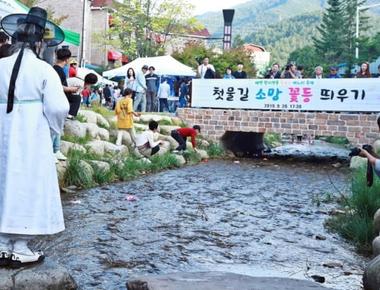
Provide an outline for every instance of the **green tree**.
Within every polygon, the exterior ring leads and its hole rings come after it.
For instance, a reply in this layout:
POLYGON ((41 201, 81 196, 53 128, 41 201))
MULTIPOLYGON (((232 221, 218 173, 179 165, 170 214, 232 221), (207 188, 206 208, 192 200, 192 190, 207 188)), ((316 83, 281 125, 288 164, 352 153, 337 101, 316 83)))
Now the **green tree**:
POLYGON ((256 73, 252 59, 248 52, 241 48, 237 48, 225 51, 222 53, 218 53, 212 48, 207 48, 202 42, 194 41, 189 41, 183 49, 175 51, 172 55, 176 59, 181 62, 196 69, 205 57, 209 58, 210 62, 214 67, 216 71, 217 77, 222 77, 224 74, 227 67, 231 67, 235 71, 238 63, 242 63, 244 65, 244 69, 250 77, 254 77, 256 73))
POLYGON ((235 48, 242 47, 245 43, 245 42, 241 35, 239 34, 237 35, 236 36, 233 41, 233 47, 235 48))
POLYGON ((319 37, 314 39, 314 43, 317 53, 323 55, 326 62, 332 63, 343 59, 344 47, 348 43, 345 43, 344 26, 345 22, 345 18, 344 5, 342 0, 327 0, 328 6, 325 11, 323 15, 321 23, 317 29, 319 33, 319 37))
POLYGON ((183 33, 187 30, 195 29, 201 27, 199 23, 194 18, 190 16, 194 7, 185 0, 164 0, 160 1, 156 0, 124 0, 123 4, 117 4, 116 11, 113 15, 113 24, 105 36, 98 38, 103 40, 106 44, 119 48, 131 58, 153 56, 163 54, 169 38, 173 39, 179 34, 183 33))

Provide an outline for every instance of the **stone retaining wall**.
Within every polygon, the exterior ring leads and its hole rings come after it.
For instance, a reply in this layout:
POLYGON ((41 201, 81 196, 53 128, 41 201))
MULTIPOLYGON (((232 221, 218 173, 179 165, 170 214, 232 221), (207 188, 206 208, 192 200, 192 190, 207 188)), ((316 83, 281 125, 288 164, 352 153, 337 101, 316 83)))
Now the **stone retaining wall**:
POLYGON ((267 111, 208 109, 186 108, 178 109, 178 116, 190 125, 199 124, 203 129, 202 133, 209 138, 215 141, 219 140, 226 131, 235 131, 265 133, 270 132, 282 134, 289 134, 313 136, 330 136, 345 137, 354 145, 368 143, 372 143, 380 136, 377 124, 377 114, 359 114, 337 113, 315 112, 299 112, 267 111))

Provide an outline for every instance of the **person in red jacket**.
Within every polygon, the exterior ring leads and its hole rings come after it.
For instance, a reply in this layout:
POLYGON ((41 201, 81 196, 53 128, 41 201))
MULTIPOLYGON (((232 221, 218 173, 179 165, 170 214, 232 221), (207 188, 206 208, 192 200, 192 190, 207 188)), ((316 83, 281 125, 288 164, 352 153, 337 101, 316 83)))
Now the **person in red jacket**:
POLYGON ((196 125, 192 127, 194 128, 181 128, 171 131, 171 135, 179 144, 175 151, 181 151, 186 150, 186 147, 187 137, 191 137, 191 142, 193 146, 194 150, 196 150, 196 136, 201 133, 200 132, 201 130, 199 125, 196 125))

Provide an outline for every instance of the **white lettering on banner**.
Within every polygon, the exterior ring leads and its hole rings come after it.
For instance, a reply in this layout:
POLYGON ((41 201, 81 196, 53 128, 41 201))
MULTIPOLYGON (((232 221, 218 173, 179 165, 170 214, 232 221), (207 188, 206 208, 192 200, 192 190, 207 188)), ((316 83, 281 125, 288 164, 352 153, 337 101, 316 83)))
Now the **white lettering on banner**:
POLYGON ((380 112, 380 79, 278 79, 274 80, 266 79, 197 79, 193 80, 192 94, 192 107, 238 109, 284 110, 311 111, 343 111, 366 112, 380 112))

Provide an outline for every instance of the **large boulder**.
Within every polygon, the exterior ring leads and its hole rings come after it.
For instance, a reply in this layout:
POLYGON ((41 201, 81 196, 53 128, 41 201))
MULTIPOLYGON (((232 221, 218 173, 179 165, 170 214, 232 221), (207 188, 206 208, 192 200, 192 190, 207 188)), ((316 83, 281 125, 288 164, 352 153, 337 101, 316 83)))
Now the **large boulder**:
POLYGON ((78 114, 79 114, 85 117, 87 123, 91 123, 96 124, 107 129, 110 128, 110 125, 108 121, 100 114, 93 111, 87 110, 80 110, 78 114))
POLYGON ((367 160, 368 159, 357 156, 355 156, 351 158, 350 164, 350 168, 355 170, 360 168, 368 166, 367 165, 367 160))
POLYGON ((86 144, 86 146, 88 146, 90 152, 91 152, 100 156, 102 156, 106 153, 115 154, 124 154, 122 155, 128 154, 128 148, 125 146, 118 146, 109 142, 100 140, 93 140, 86 144))
POLYGON ((179 144, 173 137, 166 135, 159 134, 158 137, 158 139, 166 141, 170 143, 170 146, 172 150, 176 149, 179 145, 179 144))
POLYGON ((64 178, 67 168, 67 161, 62 161, 57 164, 56 165, 58 178, 60 186, 62 187, 64 182, 64 178))
POLYGON ((173 126, 165 125, 161 126, 161 125, 159 126, 160 132, 160 133, 170 135, 172 130, 176 130, 180 128, 179 126, 173 126))
POLYGON ((89 123, 84 123, 84 127, 85 125, 87 135, 88 135, 93 139, 99 139, 107 141, 109 140, 109 133, 106 129, 98 127, 98 125, 97 124, 89 123))
POLYGON ((157 122, 165 121, 169 123, 170 122, 171 124, 172 120, 169 116, 162 115, 148 114, 144 114, 140 116, 140 121, 146 123, 147 123, 153 120, 157 122))
POLYGON ((67 155, 68 154, 70 150, 74 150, 79 151, 83 153, 86 153, 86 150, 82 145, 62 140, 61 143, 60 151, 65 155, 67 155))
POLYGON ((219 272, 205 272, 183 273, 179 272, 174 274, 160 275, 149 275, 138 277, 127 282, 127 289, 130 290, 200 290, 220 290, 222 289, 257 290, 328 290, 328 289, 314 282, 304 280, 300 280, 285 278, 263 277, 255 277, 231 273, 219 272))
POLYGON ((86 123, 82 123, 78 121, 74 120, 70 120, 66 122, 65 121, 64 131, 64 135, 66 135, 83 138, 86 137, 87 130, 86 123))
POLYGON ((186 160, 182 155, 174 154, 173 154, 177 161, 177 165, 180 166, 184 166, 186 164, 186 160))
POLYGON ((364 289, 367 290, 379 290, 380 288, 380 255, 379 255, 367 264, 367 266, 364 272, 363 281, 364 289))
POLYGON ((380 154, 380 140, 376 140, 373 144, 373 148, 376 153, 380 154))
POLYGON ((92 160, 87 162, 94 168, 98 168, 103 171, 110 171, 110 164, 106 162, 102 161, 100 161, 92 160))
POLYGON ((60 289, 71 290, 77 289, 77 286, 74 280, 70 275, 68 271, 63 267, 50 261, 50 259, 46 259, 43 263, 32 267, 27 267, 15 270, 7 269, 0 269, 0 289, 7 290, 5 289, 24 290, 38 290, 45 289, 56 290, 60 289))
POLYGON ((148 125, 135 123, 134 126, 136 131, 144 131, 148 130, 148 125))
POLYGON ((380 255, 380 238, 379 236, 377 237, 373 240, 372 245, 373 254, 375 257, 380 255))
POLYGON ((162 144, 160 144, 160 149, 157 154, 160 155, 160 156, 165 154, 169 152, 170 151, 170 147, 171 147, 169 142, 167 141, 162 141, 162 144))
POLYGON ((200 157, 202 160, 206 160, 209 159, 208 153, 204 150, 198 149, 197 152, 200 157))
POLYGON ((374 229, 377 234, 380 234, 380 209, 378 209, 375 214, 374 217, 374 229))

